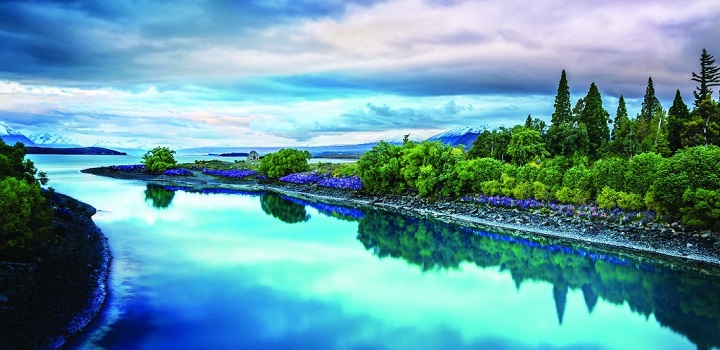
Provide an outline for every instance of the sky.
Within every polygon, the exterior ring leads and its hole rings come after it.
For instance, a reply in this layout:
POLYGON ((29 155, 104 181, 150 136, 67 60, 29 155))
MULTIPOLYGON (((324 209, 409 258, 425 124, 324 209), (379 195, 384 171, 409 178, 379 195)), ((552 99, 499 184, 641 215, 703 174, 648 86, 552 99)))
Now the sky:
POLYGON ((596 83, 604 99, 604 106, 613 117, 619 96, 624 94, 631 117, 637 113, 650 76, 663 107, 668 109, 678 88, 689 106, 696 83, 691 80, 691 72, 698 71, 701 49, 720 58, 720 0, 599 1, 537 0, 496 1, 490 0, 316 0, 201 0, 161 1, 140 0, 0 1, 0 120, 25 133, 46 132, 66 135, 87 146, 100 141, 106 144, 163 145, 179 148, 202 146, 303 146, 360 143, 407 134, 421 139, 451 128, 467 126, 492 128, 523 123, 528 114, 549 122, 561 70, 567 72, 573 103, 585 95, 592 81, 596 83))

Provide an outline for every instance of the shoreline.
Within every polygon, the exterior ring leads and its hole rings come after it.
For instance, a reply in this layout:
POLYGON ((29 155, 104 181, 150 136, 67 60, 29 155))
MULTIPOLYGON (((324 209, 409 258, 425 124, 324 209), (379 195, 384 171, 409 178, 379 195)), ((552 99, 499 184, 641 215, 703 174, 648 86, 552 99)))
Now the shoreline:
POLYGON ((679 264, 701 270, 712 270, 714 274, 720 274, 720 241, 715 232, 686 230, 678 225, 651 223, 640 225, 636 223, 618 224, 600 220, 594 220, 540 213, 532 210, 521 210, 450 200, 430 201, 412 196, 392 195, 377 196, 350 190, 331 189, 314 185, 301 185, 278 182, 260 182, 253 180, 222 179, 196 172, 192 176, 182 177, 113 171, 106 167, 83 169, 84 173, 123 179, 141 180, 153 184, 171 186, 183 186, 198 190, 217 188, 251 191, 269 191, 301 199, 364 209, 384 210, 422 218, 430 218, 471 228, 508 230, 523 235, 544 237, 576 244, 583 244, 608 250, 614 253, 626 253, 664 259, 673 264, 679 264))
POLYGON ((96 212, 96 208, 65 195, 55 192, 51 203, 56 207, 52 227, 55 236, 51 241, 36 247, 32 260, 25 262, 2 262, 0 269, 1 284, 0 295, 0 326, 3 330, 0 340, 0 348, 31 348, 58 349, 66 346, 100 315, 106 301, 108 292, 107 284, 112 258, 107 239, 91 218, 96 212))

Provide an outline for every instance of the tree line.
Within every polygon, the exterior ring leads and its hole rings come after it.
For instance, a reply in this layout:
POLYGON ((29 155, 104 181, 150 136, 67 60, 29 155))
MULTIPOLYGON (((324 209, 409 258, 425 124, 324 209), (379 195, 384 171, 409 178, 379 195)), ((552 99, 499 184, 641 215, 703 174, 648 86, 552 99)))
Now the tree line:
POLYGON ((619 208, 627 210, 647 209, 680 220, 688 226, 703 228, 720 228, 720 127, 720 105, 713 98, 713 87, 720 86, 720 71, 712 55, 703 49, 700 59, 700 71, 692 74, 692 80, 697 82, 692 111, 684 102, 678 89, 672 106, 666 112, 655 95, 653 80, 649 78, 640 113, 631 119, 628 115, 624 97, 620 96, 617 110, 613 119, 603 106, 602 97, 596 84, 592 82, 587 94, 572 106, 566 72, 562 70, 550 125, 529 115, 523 125, 486 130, 481 133, 468 151, 439 143, 406 141, 402 146, 381 142, 358 161, 358 172, 367 190, 376 193, 416 193, 420 196, 440 196, 457 197, 470 194, 495 195, 579 204, 594 201, 602 208, 619 208))

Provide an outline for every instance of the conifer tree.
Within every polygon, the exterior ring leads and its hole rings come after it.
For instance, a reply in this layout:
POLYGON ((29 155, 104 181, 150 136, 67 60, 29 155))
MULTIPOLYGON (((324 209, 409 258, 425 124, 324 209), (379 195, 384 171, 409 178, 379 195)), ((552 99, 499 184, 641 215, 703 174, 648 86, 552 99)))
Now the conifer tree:
POLYGON ((616 116, 613 122, 613 128, 611 132, 611 140, 615 140, 617 134, 621 127, 621 123, 625 120, 629 120, 627 112, 626 105, 623 95, 620 95, 618 102, 618 107, 616 112, 616 116))
POLYGON ((571 118, 571 112, 570 92, 565 70, 562 70, 561 76, 558 87, 557 94, 555 98, 554 107, 555 109, 552 115, 551 119, 552 125, 557 125, 563 122, 569 122, 571 118))
POLYGON ((641 111, 639 117, 640 121, 645 121, 643 122, 649 123, 658 111, 662 109, 662 107, 659 101, 656 97, 652 79, 651 76, 648 80, 648 83, 644 97, 641 107, 641 111))
POLYGON ((695 99, 694 104, 696 108, 699 107, 702 101, 712 97, 712 91, 711 87, 716 86, 720 86, 720 67, 716 66, 714 57, 708 53, 706 49, 703 49, 700 59, 701 66, 700 73, 692 72, 692 80, 700 84, 693 93, 695 99))
POLYGON ((684 124, 690 121, 690 115, 689 110, 682 98, 679 90, 677 90, 673 103, 668 112, 668 141, 670 150, 674 152, 683 147, 681 138, 684 128, 684 124))
POLYGON ((579 122, 585 124, 587 128, 589 143, 589 155, 591 159, 598 159, 603 150, 605 150, 610 137, 610 132, 608 124, 609 114, 602 106, 602 97, 595 83, 593 82, 586 96, 583 100, 584 104, 579 116, 579 122))

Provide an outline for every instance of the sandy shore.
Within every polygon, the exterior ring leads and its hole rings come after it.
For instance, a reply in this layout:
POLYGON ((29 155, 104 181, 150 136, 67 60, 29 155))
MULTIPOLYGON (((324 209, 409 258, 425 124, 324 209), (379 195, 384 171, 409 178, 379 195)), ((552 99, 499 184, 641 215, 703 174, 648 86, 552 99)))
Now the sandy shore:
POLYGON ((720 273, 720 242, 717 232, 688 230, 677 224, 640 223, 618 224, 605 221, 563 216, 489 206, 457 201, 440 200, 431 202, 421 198, 406 196, 374 196, 361 192, 325 188, 314 185, 298 185, 279 182, 260 182, 253 180, 231 180, 221 179, 196 172, 194 176, 185 177, 153 176, 146 174, 131 174, 114 171, 104 168, 94 168, 83 171, 103 176, 138 179, 157 184, 175 186, 183 186, 198 190, 216 188, 224 188, 249 191, 270 191, 307 200, 360 208, 392 211, 414 216, 432 218, 472 228, 491 229, 503 229, 525 235, 539 235, 578 244, 585 244, 611 250, 615 252, 637 254, 666 260, 671 264, 681 264, 703 270, 714 270, 713 274, 720 273))

